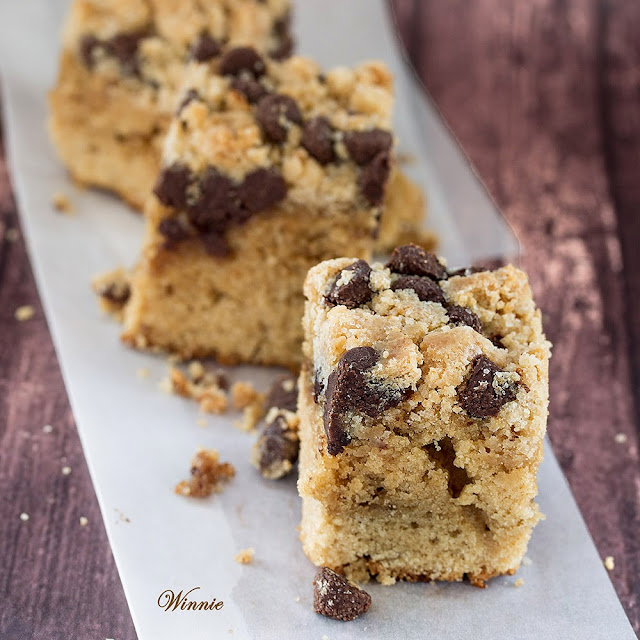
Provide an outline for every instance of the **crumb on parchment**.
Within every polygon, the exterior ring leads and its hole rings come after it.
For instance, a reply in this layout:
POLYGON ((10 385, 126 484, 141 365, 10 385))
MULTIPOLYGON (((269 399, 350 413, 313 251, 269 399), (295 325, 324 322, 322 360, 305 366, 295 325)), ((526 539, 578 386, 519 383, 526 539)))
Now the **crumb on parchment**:
POLYGON ((240 564, 249 564, 253 562, 255 551, 254 547, 249 547, 238 552, 234 557, 235 561, 240 564))
POLYGON ((52 203, 55 210, 62 213, 69 214, 73 213, 73 206, 70 200, 67 195, 61 192, 55 192, 52 197, 52 203))
POLYGON ((206 497, 215 492, 220 492, 224 483, 235 476, 235 468, 229 463, 219 461, 219 453, 214 449, 200 449, 192 460, 189 480, 181 481, 175 488, 175 494, 191 497, 206 497))

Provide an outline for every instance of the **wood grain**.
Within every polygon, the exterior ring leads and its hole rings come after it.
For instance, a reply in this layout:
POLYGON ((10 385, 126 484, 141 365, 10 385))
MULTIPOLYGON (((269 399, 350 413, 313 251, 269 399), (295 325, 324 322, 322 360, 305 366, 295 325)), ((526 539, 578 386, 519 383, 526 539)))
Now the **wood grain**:
MULTIPOLYGON (((617 563, 611 577, 636 631, 640 630, 640 467, 638 456, 640 388, 640 114, 640 5, 626 0, 535 0, 514 3, 508 0, 394 0, 403 37, 421 78, 518 235, 548 335, 555 343, 551 372, 552 400, 549 428, 551 439, 602 557, 613 554, 617 563), (624 432, 628 442, 618 445, 613 437, 624 432)), ((4 162, 0 160, 0 516, 0 637, 8 640, 78 638, 129 640, 136 637, 106 537, 22 241, 8 242, 6 229, 19 227, 4 162), (16 306, 34 305, 35 317, 21 324, 13 318, 16 306), (79 516, 87 516, 89 525, 80 527, 79 516), (50 434, 42 432, 45 423, 54 426, 50 434), (61 473, 66 464, 73 470, 67 477, 61 473), (30 514, 27 523, 20 520, 21 512, 30 514)))

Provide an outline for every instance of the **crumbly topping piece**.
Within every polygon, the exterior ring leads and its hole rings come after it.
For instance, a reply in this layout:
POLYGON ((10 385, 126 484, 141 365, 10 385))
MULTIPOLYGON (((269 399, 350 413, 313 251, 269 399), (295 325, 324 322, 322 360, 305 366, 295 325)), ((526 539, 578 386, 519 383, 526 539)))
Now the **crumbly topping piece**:
POLYGON ((322 567, 317 573, 314 579, 314 612, 336 620, 350 621, 367 612, 371 604, 371 596, 365 591, 349 580, 326 567, 322 567))
POLYGON ((240 564, 250 564, 254 561, 255 550, 253 547, 249 547, 238 552, 234 557, 235 561, 240 564))
POLYGON ((218 371, 207 371, 200 362, 194 361, 188 367, 186 375, 180 368, 174 366, 169 369, 169 389, 175 394, 196 400, 203 412, 219 414, 224 413, 228 407, 228 401, 226 391, 228 383, 224 374, 218 371))
POLYGON ((92 280, 92 288, 94 292, 98 297, 100 308, 105 312, 118 318, 121 316, 125 306, 129 299, 131 291, 130 286, 130 273, 120 266, 118 269, 107 272, 96 277, 92 280))
POLYGON ((273 407, 267 415, 265 427, 252 449, 251 462, 260 472, 263 477, 274 480, 284 477, 291 472, 298 458, 299 446, 298 426, 299 422, 297 415, 285 409, 280 409, 273 407))
POLYGON ((479 355, 471 362, 471 372, 465 386, 459 390, 460 404, 471 417, 482 419, 495 416, 506 403, 516 399, 516 391, 514 383, 514 375, 517 381, 517 374, 511 374, 503 371, 485 355, 479 355))
POLYGON ((202 450, 197 452, 192 460, 189 480, 182 481, 175 487, 175 492, 180 495, 192 497, 206 497, 215 492, 221 492, 223 484, 235 476, 235 468, 229 463, 219 461, 219 453, 214 449, 202 450))
POLYGON ((251 383, 242 381, 239 381, 232 384, 231 389, 232 403, 235 409, 243 409, 249 406, 259 400, 262 402, 264 399, 264 395, 257 391, 251 383))

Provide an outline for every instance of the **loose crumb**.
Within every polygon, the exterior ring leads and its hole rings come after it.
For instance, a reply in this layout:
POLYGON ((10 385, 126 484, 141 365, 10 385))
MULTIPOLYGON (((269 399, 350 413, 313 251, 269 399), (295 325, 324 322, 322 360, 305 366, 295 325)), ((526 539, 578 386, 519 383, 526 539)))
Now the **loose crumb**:
POLYGON ((124 309, 130 297, 131 292, 130 281, 130 273, 121 266, 115 269, 101 274, 92 279, 91 285, 93 291, 98 297, 99 305, 102 311, 112 316, 118 321, 122 321, 124 309))
POLYGON ((204 418, 199 418, 196 422, 197 425, 201 427, 207 427, 208 425, 208 423, 206 419, 204 418))
POLYGON ((62 474, 65 476, 67 476, 71 474, 72 470, 70 466, 64 466, 62 469, 62 474))
POLYGON ((15 242, 19 239, 20 235, 18 229, 14 228, 10 228, 6 230, 5 237, 7 241, 11 243, 15 242))
POLYGON ((619 444, 623 444, 627 442, 628 439, 626 434, 624 433, 619 433, 615 435, 615 442, 619 444))
POLYGON ((614 557, 612 556, 607 556, 604 560, 604 564, 605 568, 609 571, 613 571, 615 568, 615 564, 614 557))
POLYGON ((525 556, 522 561, 522 565, 525 566, 529 566, 531 565, 533 561, 527 556, 525 556))
POLYGON ((138 368, 136 372, 137 377, 141 379, 148 379, 150 375, 150 370, 147 368, 138 368))
POLYGON ((17 320, 21 322, 26 321, 32 318, 35 313, 34 308, 30 305, 25 305, 18 307, 15 311, 14 315, 17 320))
POLYGON ((234 477, 236 469, 229 463, 219 463, 219 453, 214 449, 201 449, 196 454, 191 463, 191 478, 178 484, 175 488, 175 493, 185 496, 194 497, 205 497, 222 490, 222 484, 234 477))
POLYGON ((85 516, 81 516, 79 519, 80 526, 84 527, 88 525, 88 520, 85 516))
POLYGON ((235 426, 242 431, 249 432, 255 431, 258 425, 264 416, 264 394, 259 394, 259 396, 255 401, 255 402, 244 408, 243 412, 242 419, 238 421, 234 421, 234 426, 235 426))
POLYGON ((253 562, 254 556, 255 551, 253 547, 249 547, 251 548, 244 549, 237 553, 234 558, 235 561, 240 564, 250 564, 253 562))
POLYGON ((52 426, 47 424, 48 425, 43 426, 42 431, 46 434, 48 434, 52 432, 53 431, 53 427, 52 426))
POLYGON ((515 586, 518 587, 518 588, 523 586, 524 584, 524 580, 521 578, 519 578, 515 580, 515 586))
POLYGON ((62 213, 69 214, 73 213, 73 206, 71 202, 67 196, 61 192, 56 192, 52 198, 52 203, 54 207, 57 211, 62 213))
POLYGON ((20 514, 20 520, 24 522, 28 521, 30 518, 29 514, 28 514, 25 512, 24 512, 20 514))
POLYGON ((226 380, 221 372, 214 372, 206 371, 200 362, 194 361, 187 366, 187 375, 180 369, 174 366, 170 367, 168 381, 161 383, 163 390, 185 397, 194 399, 199 403, 201 410, 207 413, 221 414, 227 411, 228 401, 225 390, 226 380))
POLYGON ((262 395, 255 389, 251 383, 242 381, 238 381, 232 385, 231 390, 232 400, 234 408, 239 409, 243 409, 256 402, 257 399, 262 395))

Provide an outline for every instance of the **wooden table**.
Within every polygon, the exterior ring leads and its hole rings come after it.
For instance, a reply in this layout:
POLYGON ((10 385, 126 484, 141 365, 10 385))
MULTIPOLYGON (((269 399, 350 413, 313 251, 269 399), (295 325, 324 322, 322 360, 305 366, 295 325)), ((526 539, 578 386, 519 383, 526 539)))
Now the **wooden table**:
MULTIPOLYGON (((518 236, 548 335, 555 345, 551 369, 550 437, 601 555, 616 558, 611 578, 636 631, 640 630, 640 465, 638 454, 640 395, 640 48, 640 3, 629 0, 552 2, 548 0, 395 0, 403 39, 422 79, 518 236)), ((135 632, 111 554, 22 240, 10 241, 19 226, 4 160, 0 160, 0 375, 0 637, 7 640, 78 638, 130 640, 135 632), (37 310, 33 319, 17 323, 13 310, 28 303, 37 310), (22 511, 31 515, 27 524, 19 520, 22 511), (79 524, 81 515, 89 519, 86 527, 79 524), (71 467, 70 475, 62 475, 63 466, 71 467)))

